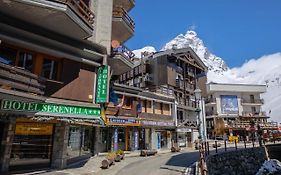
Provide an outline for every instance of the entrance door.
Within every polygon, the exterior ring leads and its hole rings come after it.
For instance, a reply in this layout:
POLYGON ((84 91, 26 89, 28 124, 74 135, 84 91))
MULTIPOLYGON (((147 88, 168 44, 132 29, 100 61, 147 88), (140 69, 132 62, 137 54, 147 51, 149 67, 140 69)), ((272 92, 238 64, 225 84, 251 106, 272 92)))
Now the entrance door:
POLYGON ((157 149, 161 149, 161 133, 159 132, 155 133, 157 134, 157 144, 156 142, 157 146, 156 144, 157 149))

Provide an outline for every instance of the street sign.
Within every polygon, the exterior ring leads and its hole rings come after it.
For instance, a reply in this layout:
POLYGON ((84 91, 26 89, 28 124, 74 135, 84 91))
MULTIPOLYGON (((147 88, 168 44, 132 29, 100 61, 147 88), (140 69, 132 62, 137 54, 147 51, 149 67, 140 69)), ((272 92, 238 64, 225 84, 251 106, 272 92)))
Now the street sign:
POLYGON ((104 66, 99 67, 98 71, 96 87, 96 103, 107 103, 108 101, 109 83, 110 67, 107 65, 102 65, 104 66))

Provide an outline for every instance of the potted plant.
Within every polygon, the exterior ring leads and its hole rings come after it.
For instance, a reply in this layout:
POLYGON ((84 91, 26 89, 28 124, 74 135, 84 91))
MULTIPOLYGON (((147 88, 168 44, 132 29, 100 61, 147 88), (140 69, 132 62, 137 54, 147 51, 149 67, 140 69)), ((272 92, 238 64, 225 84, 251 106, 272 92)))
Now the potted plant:
POLYGON ((102 164, 101 168, 107 168, 111 165, 114 164, 114 161, 116 158, 117 157, 115 152, 109 152, 106 157, 107 158, 103 160, 101 164, 102 164))
POLYGON ((120 157, 120 160, 123 160, 125 155, 123 150, 120 149, 116 151, 116 154, 119 160, 120 157))

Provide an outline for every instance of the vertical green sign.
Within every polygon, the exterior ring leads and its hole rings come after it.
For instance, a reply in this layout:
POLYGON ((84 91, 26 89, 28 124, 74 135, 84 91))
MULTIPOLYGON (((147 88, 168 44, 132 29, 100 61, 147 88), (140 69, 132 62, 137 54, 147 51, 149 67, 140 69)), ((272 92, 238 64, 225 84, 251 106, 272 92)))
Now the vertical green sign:
POLYGON ((96 103, 106 103, 108 101, 109 77, 109 70, 110 70, 108 65, 102 65, 104 66, 99 67, 98 71, 96 89, 96 103))

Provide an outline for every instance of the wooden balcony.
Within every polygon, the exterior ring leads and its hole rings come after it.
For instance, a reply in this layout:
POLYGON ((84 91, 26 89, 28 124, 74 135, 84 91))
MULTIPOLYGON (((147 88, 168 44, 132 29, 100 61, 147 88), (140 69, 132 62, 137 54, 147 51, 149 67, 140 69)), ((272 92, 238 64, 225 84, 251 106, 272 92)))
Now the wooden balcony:
POLYGON ((119 1, 116 0, 114 1, 112 2, 114 2, 114 6, 121 6, 125 9, 127 10, 125 11, 130 11, 135 5, 135 0, 117 0, 119 1))
POLYGON ((133 36, 135 28, 135 24, 134 20, 130 17, 126 10, 121 6, 116 6, 113 8, 112 29, 112 39, 115 40, 120 41, 118 42, 123 43, 133 36))
POLYGON ((3 14, 16 21, 19 20, 24 22, 28 25, 29 24, 66 36, 73 38, 79 39, 83 39, 91 36, 93 32, 93 25, 95 16, 88 6, 83 0, 26 0, 19 0, 15 1, 0 1, 0 9, 3 14))
POLYGON ((173 119, 172 115, 157 114, 149 113, 141 113, 137 115, 140 117, 138 118, 145 119, 153 120, 166 121, 173 120, 173 119))
POLYGON ((243 105, 263 105, 264 104, 264 100, 262 99, 241 99, 242 106, 243 105))
POLYGON ((113 116, 115 115, 129 117, 137 117, 137 115, 136 108, 129 108, 123 107, 118 109, 117 107, 112 106, 108 106, 106 109, 105 114, 108 115, 113 115, 113 116))
POLYGON ((20 68, 0 63, 0 88, 12 90, 29 93, 41 95, 44 95, 45 81, 45 79, 20 68))
POLYGON ((129 71, 130 70, 134 67, 133 59, 134 55, 134 53, 128 49, 128 48, 124 46, 120 46, 120 47, 112 49, 111 57, 108 59, 108 63, 111 67, 112 70, 113 68, 113 75, 120 75, 124 73, 129 71))

